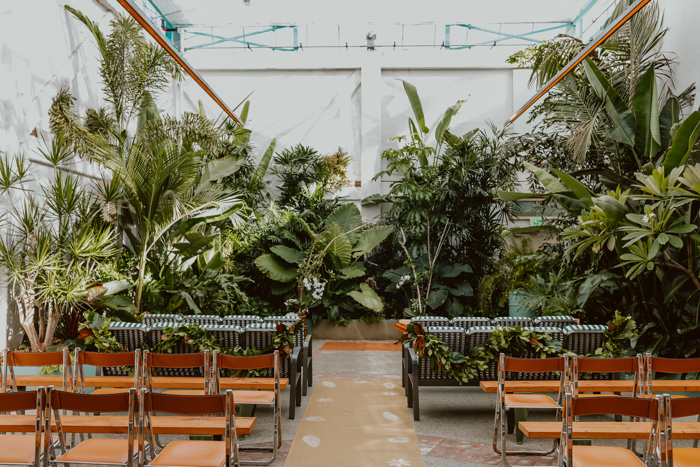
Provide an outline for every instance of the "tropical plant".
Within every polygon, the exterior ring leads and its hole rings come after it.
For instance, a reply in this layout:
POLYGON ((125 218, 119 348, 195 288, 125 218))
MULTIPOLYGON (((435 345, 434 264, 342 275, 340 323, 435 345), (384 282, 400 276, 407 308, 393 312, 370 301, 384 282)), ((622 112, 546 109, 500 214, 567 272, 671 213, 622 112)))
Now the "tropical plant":
MULTIPOLYGON (((392 227, 388 226, 370 227, 362 221, 361 214, 356 205, 350 203, 340 206, 325 219, 323 230, 316 233, 304 222, 306 236, 310 241, 310 246, 306 250, 282 245, 271 246, 270 253, 262 255, 255 260, 256 265, 273 283, 271 290, 274 295, 296 290, 294 306, 303 313, 306 309, 312 309, 314 319, 322 319, 325 310, 331 319, 340 318, 339 304, 334 300, 334 296, 349 296, 359 304, 376 312, 383 310, 383 302, 372 287, 372 281, 368 279, 363 283, 345 282, 364 277, 366 273, 364 265, 360 260, 380 243, 391 233, 392 227), (323 304, 323 311, 313 310, 323 304)), ((346 302, 341 303, 346 310, 351 306, 346 302)))
POLYGON ((110 319, 103 316, 93 311, 88 311, 84 313, 85 322, 79 325, 80 338, 83 338, 86 346, 90 346, 101 352, 119 352, 124 351, 124 346, 113 336, 109 330, 110 319))
POLYGON ((88 289, 95 280, 95 269, 100 262, 112 258, 117 252, 112 226, 102 219, 103 205, 96 189, 88 185, 68 167, 76 156, 60 132, 39 152, 46 164, 53 169, 49 182, 38 186, 33 181, 33 168, 23 155, 0 159, 0 192, 8 202, 9 208, 4 219, 7 229, 6 237, 0 237, 0 264, 8 279, 10 293, 19 310, 20 321, 33 351, 44 351, 53 345, 55 331, 61 316, 75 308, 83 307, 91 298, 88 289))

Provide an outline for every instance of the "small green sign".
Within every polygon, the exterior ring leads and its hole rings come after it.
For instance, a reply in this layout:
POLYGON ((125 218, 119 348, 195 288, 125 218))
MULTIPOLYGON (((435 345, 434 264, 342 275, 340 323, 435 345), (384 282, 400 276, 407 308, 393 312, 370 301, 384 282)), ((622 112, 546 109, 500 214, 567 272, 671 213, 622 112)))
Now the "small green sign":
POLYGON ((532 218, 531 221, 531 226, 541 226, 544 224, 544 220, 541 218, 532 218))

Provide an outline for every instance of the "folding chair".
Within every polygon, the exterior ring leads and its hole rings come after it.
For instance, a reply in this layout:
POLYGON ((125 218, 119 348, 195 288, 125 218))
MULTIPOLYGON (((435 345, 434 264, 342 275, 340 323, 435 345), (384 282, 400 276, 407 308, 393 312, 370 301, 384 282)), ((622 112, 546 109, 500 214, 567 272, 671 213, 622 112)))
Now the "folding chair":
MULTIPOLYGON (((653 386, 653 382, 654 372, 673 374, 693 373, 700 372, 700 358, 684 359, 674 359, 658 357, 654 357, 649 352, 645 356, 645 362, 646 374, 644 380, 644 392, 646 397, 654 397, 653 386)), ((687 396, 679 395, 672 395, 671 398, 684 398, 687 396)), ((698 440, 695 440, 693 444, 694 449, 698 447, 698 440)), ((700 414, 697 421, 700 422, 700 414)))
POLYGON ((643 360, 641 354, 634 357, 608 358, 579 358, 576 354, 572 358, 572 369, 571 382, 572 386, 571 390, 573 397, 601 397, 597 394, 579 394, 579 373, 588 373, 634 373, 634 384, 632 397, 639 397, 642 395, 643 377, 643 360))
POLYGON ((33 391, 6 393, 0 394, 0 413, 18 412, 28 410, 36 410, 36 420, 34 426, 34 433, 29 435, 21 434, 8 434, 0 435, 0 465, 18 465, 39 467, 43 451, 42 428, 43 413, 46 405, 46 392, 44 387, 40 387, 33 391))
POLYGON ((15 377, 14 367, 19 367, 26 366, 31 367, 58 366, 62 366, 62 389, 67 390, 73 379, 69 350, 67 348, 62 351, 52 352, 15 352, 8 349, 3 349, 2 354, 2 377, 1 390, 3 394, 11 389, 8 386, 8 374, 10 381, 12 391, 17 392, 18 390, 15 377))
POLYGON ((571 393, 567 393, 565 407, 566 415, 564 419, 561 437, 563 445, 559 453, 558 466, 579 467, 609 466, 622 467, 640 467, 648 465, 653 456, 653 450, 658 440, 658 434, 660 415, 660 401, 656 399, 604 396, 592 398, 585 398, 573 397, 571 393), (572 424, 579 417, 589 415, 613 415, 628 416, 632 418, 644 418, 652 420, 652 427, 649 436, 648 448, 645 457, 645 463, 641 460, 630 450, 622 447, 574 445, 572 424))
POLYGON ((153 373, 162 370, 194 369, 203 379, 202 390, 168 390, 163 392, 167 394, 190 395, 208 395, 211 391, 210 372, 209 368, 210 360, 210 355, 208 350, 200 353, 171 354, 153 353, 144 350, 143 366, 145 379, 144 384, 152 393, 153 389, 153 373))
POLYGON ((666 393, 663 396, 664 417, 662 418, 663 426, 660 430, 661 437, 660 448, 660 463, 661 467, 700 467, 700 450, 695 444, 693 448, 673 448, 673 431, 672 427, 674 418, 681 418, 695 416, 700 416, 700 398, 682 398, 674 399, 666 393))
POLYGON ((200 415, 210 416, 221 415, 226 416, 225 435, 225 441, 178 440, 168 443, 156 457, 153 445, 153 439, 149 444, 151 457, 150 466, 185 467, 195 466, 200 467, 227 467, 240 465, 235 424, 235 410, 233 392, 229 389, 225 394, 211 395, 186 395, 158 394, 142 389, 140 393, 140 410, 141 416, 139 424, 139 460, 142 465, 145 461, 146 446, 144 439, 145 433, 153 433, 150 428, 152 412, 157 412, 191 416, 200 415))
MULTIPOLYGON (((45 455, 49 466, 62 464, 66 467, 71 464, 114 465, 132 467, 138 460, 138 447, 135 436, 137 393, 136 388, 131 388, 128 393, 106 394, 82 394, 48 389, 47 396, 49 400, 48 415, 53 409, 61 453, 57 458, 52 446, 50 458, 48 446, 45 442, 45 455), (90 413, 122 413, 127 412, 128 424, 127 439, 103 438, 90 438, 67 450, 60 412, 62 410, 90 413)), ((46 434, 51 432, 50 416, 46 416, 44 421, 46 434)))
POLYGON ((537 358, 527 359, 508 357, 501 353, 499 358, 498 377, 497 403, 494 424, 493 448, 496 453, 502 456, 501 465, 508 465, 506 458, 507 454, 515 452, 520 455, 546 455, 556 451, 557 445, 556 439, 551 450, 543 451, 508 451, 506 444, 507 420, 507 411, 517 409, 542 409, 555 410, 557 422, 561 413, 565 389, 568 379, 568 372, 569 364, 567 356, 542 359, 537 358), (520 394, 506 393, 505 386, 507 372, 518 373, 541 373, 560 372, 560 384, 558 397, 556 401, 546 394, 520 394), (500 450, 498 444, 499 426, 500 424, 500 450))
POLYGON ((221 395, 222 370, 229 370, 233 372, 258 369, 272 369, 274 373, 274 390, 238 390, 234 391, 235 402, 239 404, 249 404, 269 406, 273 408, 274 429, 272 447, 247 447, 239 446, 239 451, 272 451, 272 456, 269 460, 259 461, 246 461, 245 464, 256 465, 270 465, 276 458, 278 449, 281 445, 282 440, 281 429, 281 405, 279 375, 280 362, 279 357, 279 351, 275 351, 274 354, 261 355, 248 357, 237 357, 221 354, 215 350, 213 354, 213 371, 214 377, 213 392, 221 395))
MULTIPOLYGON (((140 388, 142 380, 141 369, 141 352, 137 350, 133 352, 106 353, 102 352, 89 352, 76 349, 74 356, 74 366, 75 364, 73 387, 75 392, 87 393, 84 377, 84 365, 91 365, 99 368, 110 367, 133 367, 134 377, 134 382, 133 387, 138 390, 140 388)), ((129 393, 129 388, 113 388, 103 387, 92 390, 91 394, 104 394, 125 393, 129 393)))

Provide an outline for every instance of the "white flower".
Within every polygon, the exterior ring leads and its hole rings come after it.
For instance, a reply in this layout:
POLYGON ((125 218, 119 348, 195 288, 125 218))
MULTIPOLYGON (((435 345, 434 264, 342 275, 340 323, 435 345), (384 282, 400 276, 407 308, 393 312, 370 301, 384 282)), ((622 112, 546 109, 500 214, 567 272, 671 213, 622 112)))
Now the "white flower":
POLYGON ((649 218, 645 215, 643 218, 643 222, 645 223, 649 223, 649 218))

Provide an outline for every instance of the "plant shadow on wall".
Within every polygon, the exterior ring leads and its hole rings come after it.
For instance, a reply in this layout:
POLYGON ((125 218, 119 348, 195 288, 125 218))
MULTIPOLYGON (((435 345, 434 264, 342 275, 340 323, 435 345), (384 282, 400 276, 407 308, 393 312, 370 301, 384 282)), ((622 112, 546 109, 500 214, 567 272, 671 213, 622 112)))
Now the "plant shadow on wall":
MULTIPOLYGON (((539 278, 532 283, 531 290, 543 289, 539 294, 546 297, 554 284, 570 287, 571 301, 584 311, 587 319, 597 316, 610 319, 616 309, 634 318, 641 332, 630 341, 634 351, 670 357, 697 356, 700 348, 700 245, 698 209, 700 205, 700 112, 692 110, 695 85, 674 95, 671 67, 675 60, 672 54, 663 52, 664 29, 657 3, 652 2, 578 68, 533 113, 542 120, 541 134, 520 140, 534 164, 525 164, 533 176, 533 193, 499 192, 502 199, 511 201, 538 196, 560 209, 560 217, 546 227, 563 239, 560 259, 570 272, 544 281, 539 278), (545 161, 543 157, 549 150, 569 155, 545 161), (558 169, 551 163, 562 163, 558 169)), ((555 57, 563 51, 573 55, 581 47, 573 38, 564 37, 529 51, 534 80, 545 81, 557 68, 555 57)), ((624 0, 617 3, 616 11, 621 11, 631 2, 624 0)))
POLYGON ((388 195, 373 195, 363 200, 362 205, 393 202, 383 221, 395 228, 390 241, 369 259, 371 263, 392 266, 388 268, 376 266, 381 272, 381 286, 391 299, 391 306, 405 316, 436 314, 454 317, 475 314, 477 302, 474 291, 478 278, 494 271, 495 262, 504 246, 500 233, 504 222, 511 219, 511 203, 495 198, 496 190, 513 188, 519 166, 504 144, 509 132, 491 127, 491 134, 481 130, 474 130, 460 137, 449 133, 450 122, 462 105, 463 100, 446 110, 432 131, 426 126, 422 105, 415 87, 404 80, 403 84, 415 118, 409 118, 408 135, 392 138, 400 147, 386 150, 383 155, 388 169, 376 175, 375 180, 385 176, 401 175, 400 180, 393 182, 388 195))

